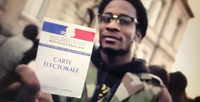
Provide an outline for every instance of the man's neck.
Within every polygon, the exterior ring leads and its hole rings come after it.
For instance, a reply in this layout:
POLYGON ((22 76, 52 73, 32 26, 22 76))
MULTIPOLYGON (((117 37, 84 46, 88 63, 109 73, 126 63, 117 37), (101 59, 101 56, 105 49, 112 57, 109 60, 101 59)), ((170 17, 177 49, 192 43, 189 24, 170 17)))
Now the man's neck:
POLYGON ((113 67, 121 65, 132 61, 132 54, 130 52, 124 55, 120 56, 110 56, 105 53, 102 51, 100 51, 100 52, 102 59, 106 66, 111 67, 113 67))

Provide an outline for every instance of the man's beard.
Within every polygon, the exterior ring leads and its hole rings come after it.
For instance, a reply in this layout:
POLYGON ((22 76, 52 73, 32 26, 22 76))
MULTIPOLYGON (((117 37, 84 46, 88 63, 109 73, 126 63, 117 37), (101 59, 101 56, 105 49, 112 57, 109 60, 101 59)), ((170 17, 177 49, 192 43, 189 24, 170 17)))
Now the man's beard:
POLYGON ((100 50, 101 50, 106 54, 109 56, 115 57, 116 56, 122 56, 130 52, 131 46, 133 44, 129 44, 125 49, 118 49, 118 50, 111 48, 106 48, 108 47, 104 48, 103 47, 101 43, 100 46, 100 50))

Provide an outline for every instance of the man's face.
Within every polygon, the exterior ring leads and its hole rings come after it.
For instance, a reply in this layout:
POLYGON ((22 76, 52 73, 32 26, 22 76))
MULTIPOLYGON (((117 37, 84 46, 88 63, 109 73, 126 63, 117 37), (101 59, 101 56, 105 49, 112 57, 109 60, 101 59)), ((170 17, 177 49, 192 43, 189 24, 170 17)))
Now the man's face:
MULTIPOLYGON (((137 37, 136 30, 136 22, 133 21, 133 22, 127 24, 127 22, 124 23, 123 21, 121 22, 117 19, 107 20, 109 19, 102 19, 104 20, 100 20, 100 40, 101 48, 106 49, 110 49, 113 51, 119 51, 126 52, 126 53, 130 51, 132 44, 134 41, 134 37, 137 37), (109 22, 106 22, 107 21, 109 22)), ((114 15, 121 16, 122 20, 121 18, 122 21, 124 17, 126 18, 125 20, 130 21, 130 19, 125 17, 128 17, 135 19, 136 17, 136 9, 128 2, 124 0, 113 0, 106 6, 103 13, 105 17, 110 15, 112 16, 114 15)))

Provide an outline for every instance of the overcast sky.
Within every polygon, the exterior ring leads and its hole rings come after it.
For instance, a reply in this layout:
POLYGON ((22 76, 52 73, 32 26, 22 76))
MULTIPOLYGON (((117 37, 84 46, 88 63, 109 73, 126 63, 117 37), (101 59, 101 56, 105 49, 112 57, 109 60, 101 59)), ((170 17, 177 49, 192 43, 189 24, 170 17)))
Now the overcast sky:
POLYGON ((200 0, 188 0, 190 6, 195 16, 195 18, 191 19, 188 24, 187 28, 184 35, 180 46, 176 57, 176 61, 173 66, 172 69, 172 71, 176 71, 178 70, 183 72, 186 76, 188 80, 188 85, 186 89, 186 91, 188 95, 190 98, 194 98, 199 95, 200 97, 200 0))

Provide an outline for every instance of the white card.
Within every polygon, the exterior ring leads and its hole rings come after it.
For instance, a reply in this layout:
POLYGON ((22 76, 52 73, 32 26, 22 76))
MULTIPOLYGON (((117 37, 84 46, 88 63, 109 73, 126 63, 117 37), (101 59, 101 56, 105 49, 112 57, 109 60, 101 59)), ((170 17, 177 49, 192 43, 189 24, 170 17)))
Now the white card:
POLYGON ((40 82, 41 86, 41 91, 44 92, 54 94, 71 97, 80 98, 82 93, 86 77, 88 69, 94 41, 96 30, 90 28, 77 25, 64 22, 51 19, 47 18, 45 18, 43 24, 37 55, 36 62, 35 72, 40 82))

